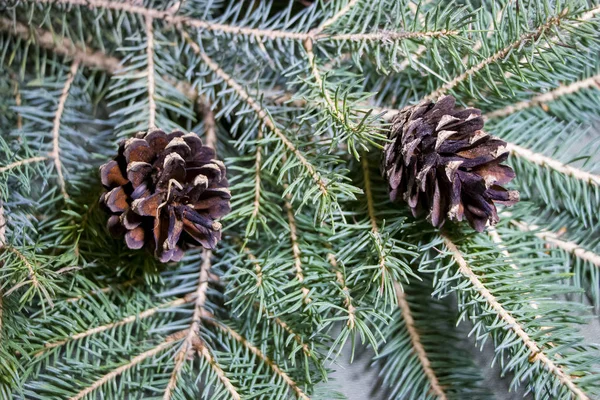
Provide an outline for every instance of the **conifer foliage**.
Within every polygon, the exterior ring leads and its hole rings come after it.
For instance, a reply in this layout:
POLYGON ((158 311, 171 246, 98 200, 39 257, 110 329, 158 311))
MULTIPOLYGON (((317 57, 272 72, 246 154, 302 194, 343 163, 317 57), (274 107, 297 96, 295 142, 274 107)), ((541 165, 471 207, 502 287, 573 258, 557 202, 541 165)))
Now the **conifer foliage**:
POLYGON ((600 4, 591 0, 531 1, 341 0, 23 0, 3 3, 0 9, 0 399, 326 399, 343 397, 343 389, 329 378, 345 345, 371 348, 380 380, 375 384, 387 399, 491 399, 482 371, 464 348, 477 345, 493 348, 493 360, 512 387, 536 399, 592 399, 600 397, 600 348, 579 332, 600 310, 600 89, 600 4), (416 104, 435 104, 445 109, 433 125, 418 120, 416 104), (417 134, 429 138, 409 149, 400 142, 408 113, 417 134), (413 195, 420 181, 425 187, 419 214, 413 195), (407 159, 414 170, 398 170, 397 155, 407 159), (435 159, 436 176, 421 171, 435 159), (127 237, 112 238, 106 222, 127 237), (517 190, 522 200, 508 208, 499 202, 512 203, 517 190), (461 205, 467 222, 457 221, 461 205))

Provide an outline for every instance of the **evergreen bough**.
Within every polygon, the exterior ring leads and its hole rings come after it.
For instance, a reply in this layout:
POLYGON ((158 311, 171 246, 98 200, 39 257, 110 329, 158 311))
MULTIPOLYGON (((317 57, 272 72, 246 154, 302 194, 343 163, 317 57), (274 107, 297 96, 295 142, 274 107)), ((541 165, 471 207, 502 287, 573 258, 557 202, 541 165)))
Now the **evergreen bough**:
POLYGON ((290 1, 164 0, 24 0, 2 3, 0 27, 0 398, 35 399, 157 399, 334 398, 340 395, 328 377, 344 344, 372 347, 386 397, 402 399, 489 399, 482 375, 464 345, 492 343, 495 362, 517 387, 537 399, 592 399, 600 397, 600 350, 584 340, 578 331, 600 310, 600 177, 598 143, 600 111, 600 5, 590 0, 471 1, 349 0, 290 1), (103 190, 97 168, 114 157, 119 142, 151 127, 197 133, 225 161, 232 194, 232 212, 222 220, 223 234, 216 250, 190 249, 179 263, 161 264, 147 251, 132 250, 105 230, 107 216, 97 202, 103 190), (463 223, 447 223, 438 230, 422 216, 415 218, 405 203, 391 203, 378 166, 395 110, 445 95, 455 96, 458 106, 482 109, 486 132, 507 142, 508 162, 517 175, 508 187, 521 192, 521 203, 499 211, 500 223, 479 234, 463 223))

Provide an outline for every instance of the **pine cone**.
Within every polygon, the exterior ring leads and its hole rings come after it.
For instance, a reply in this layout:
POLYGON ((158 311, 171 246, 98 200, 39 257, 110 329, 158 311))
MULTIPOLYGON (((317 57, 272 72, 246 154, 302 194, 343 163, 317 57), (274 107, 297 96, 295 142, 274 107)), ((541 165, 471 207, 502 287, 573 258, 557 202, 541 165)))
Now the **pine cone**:
POLYGON ((167 134, 161 130, 154 129, 147 132, 138 132, 135 137, 121 142, 117 157, 100 167, 101 181, 107 190, 99 200, 106 210, 111 213, 107 226, 113 236, 125 235, 127 246, 132 249, 150 248, 161 262, 178 261, 183 255, 183 250, 191 245, 199 243, 205 248, 214 249, 221 236, 221 224, 215 220, 230 212, 230 193, 224 164, 215 158, 215 150, 203 145, 201 139, 194 133, 172 132, 167 134))
POLYGON ((424 210, 429 212, 428 218, 434 226, 441 227, 447 218, 460 221, 465 217, 473 228, 480 232, 485 229, 486 223, 495 224, 499 220, 494 202, 511 205, 519 201, 518 191, 509 191, 502 187, 515 177, 514 171, 508 166, 500 164, 507 159, 506 143, 481 131, 484 124, 480 109, 455 109, 455 99, 451 96, 444 96, 436 103, 426 101, 414 106, 405 107, 394 117, 388 137, 391 141, 385 146, 382 164, 382 173, 388 182, 390 199, 396 202, 400 197, 407 202, 415 216, 424 210))

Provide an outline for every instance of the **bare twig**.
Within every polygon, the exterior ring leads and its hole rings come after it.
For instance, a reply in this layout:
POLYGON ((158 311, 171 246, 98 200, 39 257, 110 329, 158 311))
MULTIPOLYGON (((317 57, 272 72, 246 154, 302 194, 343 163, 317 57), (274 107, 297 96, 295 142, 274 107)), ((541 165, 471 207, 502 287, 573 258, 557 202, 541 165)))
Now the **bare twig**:
POLYGON ((17 168, 21 166, 26 164, 44 161, 48 159, 47 157, 37 156, 38 157, 33 157, 26 159, 14 162, 3 167, 0 167, 0 173, 3 173, 14 168, 17 168))
POLYGON ((335 257, 332 253, 327 253, 327 259, 332 266, 335 272, 337 281, 340 285, 345 295, 344 305, 347 309, 348 313, 347 325, 350 330, 354 329, 356 321, 356 309, 352 303, 352 299, 350 295, 350 290, 347 286, 344 278, 342 272, 339 267, 337 261, 335 257))

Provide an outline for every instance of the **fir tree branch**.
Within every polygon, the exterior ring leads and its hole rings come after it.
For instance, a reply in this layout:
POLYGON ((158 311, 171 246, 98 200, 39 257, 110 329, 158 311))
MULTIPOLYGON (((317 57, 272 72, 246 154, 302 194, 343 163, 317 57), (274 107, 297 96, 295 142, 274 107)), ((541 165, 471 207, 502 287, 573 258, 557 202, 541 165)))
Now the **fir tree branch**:
POLYGON ((312 353, 309 348, 308 344, 304 343, 300 335, 293 331, 291 327, 285 322, 278 317, 274 317, 273 314, 266 311, 268 316, 272 318, 277 324, 289 334, 293 336, 295 341, 300 345, 303 351, 308 357, 312 357, 312 353))
MULTIPOLYGON (((2 201, 0 197, 0 253, 2 252, 4 247, 6 243, 6 220, 4 216, 4 209, 2 201)), ((4 295, 0 287, 0 343, 2 343, 3 323, 3 299, 4 295)), ((0 263, 0 268, 4 267, 0 263)))
POLYGON ((227 376, 225 372, 216 361, 206 346, 202 344, 200 347, 199 352, 209 364, 219 379, 223 384, 229 393, 232 400, 240 400, 241 398, 237 390, 233 385, 230 380, 227 376))
POLYGON ((530 162, 552 170, 562 174, 566 175, 593 185, 600 186, 600 176, 579 169, 565 164, 544 155, 532 151, 512 143, 507 143, 506 149, 513 155, 530 162))
POLYGON ((355 6, 360 0, 351 0, 335 14, 330 18, 325 21, 319 26, 310 32, 315 36, 321 33, 323 30, 332 25, 344 15, 351 10, 351 8, 355 6))
POLYGON ((497 314, 500 319, 506 323, 508 328, 512 330, 519 339, 520 339, 530 352, 529 362, 534 363, 538 361, 552 374, 557 377, 560 383, 568 388, 577 399, 584 400, 590 400, 588 396, 576 386, 571 377, 559 366, 544 353, 538 345, 525 331, 522 325, 500 304, 492 293, 485 286, 469 266, 456 246, 446 235, 442 234, 443 241, 459 267, 459 271, 464 277, 468 279, 472 286, 479 294, 497 314))
POLYGON ((287 385, 292 389, 297 398, 304 400, 310 400, 308 396, 304 393, 295 381, 285 372, 279 367, 279 365, 272 360, 260 350, 260 349, 250 342, 237 332, 228 326, 213 320, 207 320, 212 322, 215 326, 241 344, 253 354, 262 360, 266 365, 270 367, 275 374, 282 378, 287 385))
POLYGON ((379 263, 378 265, 381 272, 381 285, 380 289, 383 293, 385 280, 385 275, 387 271, 385 256, 383 252, 383 243, 381 242, 381 238, 376 217, 370 177, 369 164, 366 156, 364 153, 361 161, 365 185, 364 191, 367 201, 367 207, 369 219, 372 227, 371 231, 379 249, 381 249, 379 253, 379 263))
MULTIPOLYGON (((487 227, 487 232, 490 237, 495 244, 497 244, 499 251, 505 256, 507 261, 512 261, 510 254, 504 244, 502 239, 496 229, 496 228, 491 225, 487 227)), ((514 269, 517 270, 520 268, 514 263, 509 264, 509 266, 514 269)))
POLYGON ((262 147, 259 142, 263 139, 263 131, 262 126, 259 126, 257 136, 257 142, 255 158, 255 181, 254 188, 255 192, 254 195, 253 210, 250 218, 256 219, 260 211, 261 185, 261 171, 262 151, 262 147))
MULTIPOLYGON (((415 32, 406 32, 382 31, 371 33, 347 34, 340 34, 327 37, 329 40, 342 41, 353 41, 357 42, 368 41, 379 41, 383 42, 409 39, 432 38, 438 38, 447 36, 458 35, 460 31, 452 30, 446 30, 444 29, 439 31, 415 32)), ((315 39, 318 40, 319 36, 315 39)))
MULTIPOLYGON (((290 241, 292 248, 292 253, 294 261, 296 279, 302 285, 301 289, 304 303, 308 303, 311 302, 308 289, 304 284, 304 275, 301 257, 301 252, 298 243, 297 227, 294 215, 294 211, 291 202, 291 194, 287 193, 285 196, 284 206, 286 210, 290 235, 290 241)), ((287 191, 287 183, 283 185, 287 191)))
POLYGON ((145 20, 145 24, 147 39, 146 47, 147 59, 147 68, 148 90, 149 112, 148 123, 149 129, 156 128, 156 114, 155 91, 155 79, 154 56, 154 44, 153 21, 153 17, 146 16, 145 20))
POLYGON ((90 394, 105 384, 113 380, 125 372, 131 369, 145 360, 155 356, 172 346, 178 341, 179 341, 187 334, 187 330, 183 330, 168 336, 165 340, 153 348, 134 357, 127 363, 115 369, 101 378, 94 382, 89 386, 82 390, 68 400, 79 400, 90 394))
POLYGON ((199 333, 201 317, 205 306, 207 292, 212 253, 208 250, 203 250, 203 260, 200 269, 198 284, 195 294, 195 302, 191 325, 187 330, 187 334, 183 343, 179 351, 175 356, 175 364, 170 379, 163 396, 163 400, 170 400, 173 391, 176 387, 179 373, 188 355, 197 343, 204 347, 203 341, 200 337, 199 333))
POLYGON ((93 50, 76 43, 66 37, 59 38, 51 32, 37 27, 27 25, 17 21, 13 21, 7 18, 0 17, 0 31, 4 31, 22 38, 24 41, 35 40, 36 44, 57 54, 66 56, 73 59, 78 59, 84 65, 91 68, 98 68, 106 71, 111 74, 115 74, 120 68, 120 60, 103 52, 93 50))
POLYGON ((217 150, 217 144, 216 125, 215 116, 210 103, 206 99, 202 99, 202 114, 204 124, 205 134, 205 142, 207 146, 217 150))
POLYGON ((254 98, 250 96, 246 90, 235 80, 228 74, 214 61, 208 55, 204 53, 196 43, 192 41, 187 33, 183 32, 184 36, 196 54, 200 56, 206 65, 230 87, 244 101, 254 110, 257 116, 263 123, 267 127, 276 135, 290 152, 295 155, 299 162, 310 175, 317 185, 324 196, 328 196, 327 185, 320 176, 316 169, 296 147, 284 133, 277 127, 272 119, 254 98))
POLYGON ((573 255, 598 267, 600 267, 600 255, 583 248, 573 241, 569 241, 561 240, 559 235, 554 232, 546 230, 542 230, 539 226, 527 224, 516 220, 511 220, 510 222, 522 231, 527 232, 533 232, 535 236, 546 242, 555 246, 573 255))
POLYGON ((506 57, 512 51, 518 48, 528 41, 534 41, 551 28, 560 24, 563 18, 567 16, 569 10, 565 9, 559 15, 550 17, 545 23, 533 31, 522 35, 521 37, 507 46, 475 65, 471 67, 464 72, 440 87, 425 97, 425 99, 431 100, 435 100, 439 97, 482 69, 491 64, 506 57))
POLYGON ((52 133, 53 143, 53 149, 49 155, 54 162, 57 173, 57 177, 62 195, 66 201, 70 198, 66 190, 66 184, 62 168, 62 164, 60 156, 60 148, 59 144, 61 119, 64 111, 66 102, 68 98, 71 86, 79 69, 80 63, 80 59, 76 59, 72 62, 68 78, 64 85, 57 109, 54 117, 52 133))
POLYGON ((32 0, 37 3, 76 5, 86 7, 93 9, 105 9, 122 11, 132 13, 162 21, 168 24, 177 25, 183 25, 202 30, 226 33, 228 34, 246 36, 273 40, 278 39, 300 40, 301 41, 312 36, 307 33, 300 33, 277 30, 246 28, 242 27, 210 22, 203 20, 182 16, 173 15, 171 10, 163 11, 139 6, 128 3, 122 3, 105 0, 32 0))
POLYGON ((72 341, 78 340, 118 327, 122 326, 153 316, 161 310, 167 308, 180 306, 192 302, 193 296, 189 295, 184 297, 173 300, 132 315, 126 317, 116 322, 110 323, 92 328, 85 331, 70 335, 70 336, 64 339, 52 342, 48 342, 44 344, 44 349, 36 353, 35 356, 40 356, 50 349, 62 346, 72 341))
POLYGON ((332 253, 327 253, 327 259, 332 266, 335 272, 337 281, 340 285, 345 296, 344 304, 347 309, 348 313, 348 319, 346 324, 351 331, 355 327, 356 315, 356 309, 352 303, 352 299, 350 295, 350 290, 347 286, 343 275, 338 265, 338 263, 335 257, 332 253))
POLYGON ((522 101, 488 113, 484 115, 484 118, 489 119, 493 118, 504 117, 516 112, 532 107, 540 106, 546 103, 554 101, 563 96, 575 93, 581 90, 593 87, 600 87, 600 73, 589 78, 573 82, 566 85, 562 85, 551 91, 535 96, 528 100, 522 101))
POLYGON ((3 173, 12 169, 15 168, 31 163, 39 162, 47 160, 49 158, 42 156, 35 156, 37 157, 33 157, 26 159, 17 161, 0 168, 0 173, 3 173))
POLYGON ((396 294, 398 306, 400 310, 414 350, 430 383, 431 391, 441 400, 447 400, 446 394, 442 388, 434 371, 431 366, 431 364, 426 352, 421 341, 420 336, 415 326, 413 317, 408 303, 406 300, 405 295, 400 285, 397 281, 394 281, 394 286, 396 294))
MULTIPOLYGON (((5 245, 3 248, 8 251, 16 255, 23 263, 27 268, 28 272, 28 277, 31 283, 36 289, 41 287, 36 273, 32 263, 29 259, 16 248, 12 246, 5 245)), ((28 282, 26 281, 18 284, 14 286, 5 293, 5 296, 7 296, 28 282)), ((48 300, 51 305, 52 301, 48 294, 48 300)))

